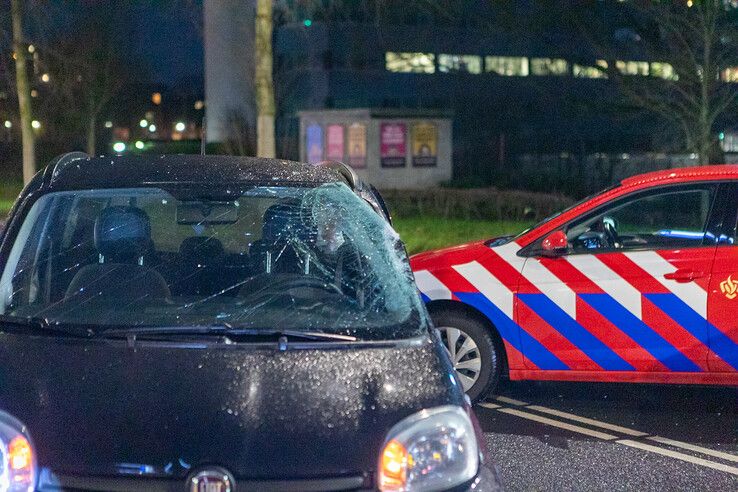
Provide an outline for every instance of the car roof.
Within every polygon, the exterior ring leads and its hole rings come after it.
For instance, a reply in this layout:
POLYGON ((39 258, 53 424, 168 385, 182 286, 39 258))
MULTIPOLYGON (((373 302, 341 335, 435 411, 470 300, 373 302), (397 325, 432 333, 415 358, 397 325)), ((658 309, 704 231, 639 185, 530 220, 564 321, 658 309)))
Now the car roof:
POLYGON ((678 181, 691 181, 708 180, 731 179, 738 179, 738 164, 724 164, 722 165, 716 165, 698 166, 661 170, 637 175, 623 179, 621 183, 624 187, 628 187, 644 185, 661 182, 678 181))
POLYGON ((79 152, 62 155, 50 163, 45 174, 44 187, 55 190, 131 187, 171 183, 212 185, 216 186, 236 183, 281 185, 286 184, 317 185, 334 182, 347 182, 346 178, 334 167, 320 165, 316 166, 287 160, 236 156, 208 155, 186 155, 106 156, 92 157, 79 152))

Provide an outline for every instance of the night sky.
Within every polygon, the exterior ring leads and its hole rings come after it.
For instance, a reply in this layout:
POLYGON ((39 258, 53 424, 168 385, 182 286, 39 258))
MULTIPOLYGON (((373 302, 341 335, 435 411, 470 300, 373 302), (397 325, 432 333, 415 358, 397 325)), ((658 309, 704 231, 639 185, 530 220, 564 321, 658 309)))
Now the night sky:
POLYGON ((147 2, 131 8, 131 14, 135 21, 132 43, 134 51, 147 63, 152 82, 170 85, 194 83, 202 85, 204 76, 203 43, 200 31, 195 20, 202 18, 201 2, 197 2, 196 11, 178 8, 167 2, 147 2))

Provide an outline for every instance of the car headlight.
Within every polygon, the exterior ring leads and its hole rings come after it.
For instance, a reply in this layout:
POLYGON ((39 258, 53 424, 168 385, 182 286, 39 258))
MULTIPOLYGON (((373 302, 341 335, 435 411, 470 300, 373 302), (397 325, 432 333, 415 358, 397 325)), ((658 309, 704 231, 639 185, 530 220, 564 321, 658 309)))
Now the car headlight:
POLYGON ((390 430, 379 458, 378 486, 381 491, 436 491, 454 487, 474 478, 478 470, 479 462, 479 450, 473 426, 468 414, 459 406, 443 406, 416 413, 398 423, 390 430))
POLYGON ((0 492, 26 492, 34 490, 36 477, 36 461, 35 454, 30 438, 24 425, 12 416, 0 410, 0 492))

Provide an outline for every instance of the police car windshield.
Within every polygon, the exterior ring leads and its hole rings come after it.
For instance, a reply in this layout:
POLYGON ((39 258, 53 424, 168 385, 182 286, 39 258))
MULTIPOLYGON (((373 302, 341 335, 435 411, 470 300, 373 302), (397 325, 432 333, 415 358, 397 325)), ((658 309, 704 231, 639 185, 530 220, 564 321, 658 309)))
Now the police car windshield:
POLYGON ((44 318, 50 322, 89 326, 95 332, 110 326, 210 326, 221 322, 245 328, 296 330, 344 334, 364 339, 389 339, 418 335, 426 322, 401 243, 390 225, 344 184, 332 183, 316 187, 254 187, 232 196, 194 192, 182 193, 153 188, 92 190, 50 193, 35 202, 15 241, 0 282, 0 314, 21 318, 44 318))

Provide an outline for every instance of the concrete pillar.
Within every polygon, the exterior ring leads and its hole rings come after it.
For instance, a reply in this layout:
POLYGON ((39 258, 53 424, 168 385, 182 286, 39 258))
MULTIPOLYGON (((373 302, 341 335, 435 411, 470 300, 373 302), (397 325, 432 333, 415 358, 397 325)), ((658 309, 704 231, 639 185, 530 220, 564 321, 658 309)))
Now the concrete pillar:
POLYGON ((254 0, 204 0, 205 81, 207 142, 222 142, 229 139, 235 131, 244 131, 239 126, 245 124, 249 135, 255 135, 254 66, 254 50, 255 4, 254 0))

